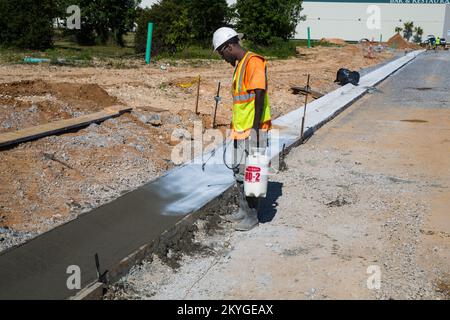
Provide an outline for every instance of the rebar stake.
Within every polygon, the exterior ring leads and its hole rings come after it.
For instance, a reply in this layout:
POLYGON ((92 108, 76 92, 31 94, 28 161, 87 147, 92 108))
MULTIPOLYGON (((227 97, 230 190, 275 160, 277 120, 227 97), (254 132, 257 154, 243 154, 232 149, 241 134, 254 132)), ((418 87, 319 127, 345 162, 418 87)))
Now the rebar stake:
POLYGON ((218 104, 220 101, 221 100, 220 93, 221 82, 219 82, 218 85, 217 94, 215 98, 216 103, 215 107, 213 120, 213 124, 212 128, 215 128, 216 124, 216 116, 218 104))
POLYGON ((195 113, 198 115, 199 114, 198 109, 199 102, 200 86, 201 78, 199 74, 198 78, 197 95, 196 100, 196 104, 195 113))
POLYGON ((310 91, 310 74, 308 74, 307 77, 307 81, 305 99, 304 110, 302 119, 301 130, 301 139, 303 142, 304 134, 304 127, 306 112, 307 103, 308 99, 308 95, 310 91))

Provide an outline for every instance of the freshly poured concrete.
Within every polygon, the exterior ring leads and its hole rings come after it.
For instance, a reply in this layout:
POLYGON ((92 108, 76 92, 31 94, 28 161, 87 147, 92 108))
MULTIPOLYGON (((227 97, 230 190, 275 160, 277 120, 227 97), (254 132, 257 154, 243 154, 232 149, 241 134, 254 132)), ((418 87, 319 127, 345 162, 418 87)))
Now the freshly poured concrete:
MULTIPOLYGON (((72 275, 66 273, 68 266, 77 265, 81 270, 81 289, 97 279, 94 255, 98 252, 102 272, 106 269, 113 269, 123 259, 143 245, 158 239, 163 232, 171 228, 186 215, 200 208, 229 188, 233 183, 233 174, 222 163, 223 148, 219 147, 202 170, 201 157, 169 172, 155 181, 148 184, 84 215, 79 218, 38 237, 21 246, 9 250, 0 254, 0 299, 64 299, 75 295, 78 290, 69 290, 66 285, 68 278, 72 275)), ((421 52, 412 52, 361 78, 359 87, 347 85, 309 104, 306 116, 305 131, 312 132, 329 120, 368 90, 417 56, 421 52)), ((304 111, 300 108, 274 121, 275 126, 280 128, 279 143, 270 149, 270 153, 273 158, 280 152, 283 145, 287 147, 299 140, 301 117, 304 111)), ((206 154, 203 159, 208 159, 211 154, 206 154)))

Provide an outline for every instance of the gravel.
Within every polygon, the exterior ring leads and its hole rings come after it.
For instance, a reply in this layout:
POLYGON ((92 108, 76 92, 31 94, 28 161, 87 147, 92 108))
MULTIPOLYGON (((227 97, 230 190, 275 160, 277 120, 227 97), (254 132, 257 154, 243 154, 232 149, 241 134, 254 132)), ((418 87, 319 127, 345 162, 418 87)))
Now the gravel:
MULTIPOLYGON (((34 142, 22 144, 11 150, 2 152, 5 158, 10 154, 20 154, 22 158, 26 151, 30 156, 29 161, 35 169, 31 173, 11 180, 9 187, 15 190, 14 195, 3 202, 0 216, 15 216, 14 212, 20 212, 23 222, 16 228, 9 227, 8 232, 1 232, 0 251, 15 246, 55 227, 74 219, 80 215, 115 199, 129 190, 133 190, 154 179, 169 166, 165 162, 163 168, 159 167, 154 158, 162 155, 155 152, 156 142, 149 139, 149 135, 142 135, 142 129, 125 116, 120 119, 109 119, 100 124, 92 124, 77 133, 46 137, 34 142)), ((19 170, 14 167, 8 167, 7 170, 19 170)), ((31 168, 18 169, 25 172, 31 168)))
POLYGON ((8 227, 0 227, 0 251, 2 251, 8 248, 10 248, 20 244, 38 235, 34 232, 25 232, 15 231, 8 227))

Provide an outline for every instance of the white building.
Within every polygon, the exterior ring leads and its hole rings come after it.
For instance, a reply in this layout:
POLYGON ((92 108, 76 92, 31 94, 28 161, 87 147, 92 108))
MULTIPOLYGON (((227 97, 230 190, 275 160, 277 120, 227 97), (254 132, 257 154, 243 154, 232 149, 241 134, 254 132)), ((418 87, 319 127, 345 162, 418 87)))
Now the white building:
POLYGON ((329 38, 341 38, 347 40, 359 40, 363 38, 379 40, 381 36, 384 41, 391 37, 395 32, 395 26, 403 27, 403 22, 412 21, 415 26, 420 26, 424 31, 423 38, 430 34, 441 37, 450 38, 450 0, 380 0, 376 1, 362 0, 358 1, 332 0, 305 0, 303 4, 304 9, 301 14, 306 15, 306 21, 302 21, 296 29, 297 33, 296 38, 302 39, 307 38, 307 27, 310 27, 312 39, 329 38))

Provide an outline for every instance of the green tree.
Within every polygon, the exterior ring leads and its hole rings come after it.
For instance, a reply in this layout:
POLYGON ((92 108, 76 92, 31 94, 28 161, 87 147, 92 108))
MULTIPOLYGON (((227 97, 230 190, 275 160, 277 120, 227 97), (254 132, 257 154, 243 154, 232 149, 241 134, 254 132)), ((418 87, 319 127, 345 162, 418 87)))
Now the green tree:
POLYGON ((419 45, 422 41, 423 29, 420 27, 415 27, 414 30, 415 34, 414 35, 413 40, 415 43, 419 43, 419 45))
POLYGON ((402 27, 397 27, 399 26, 395 27, 395 31, 398 35, 403 29, 402 27))
POLYGON ((306 18, 301 15, 302 7, 302 0, 237 0, 235 7, 238 21, 237 25, 237 29, 244 34, 245 39, 256 45, 268 45, 279 40, 276 39, 288 40, 293 37, 297 26, 299 22, 306 18))
POLYGON ((54 18, 58 16, 57 7, 57 1, 53 0, 42 0, 38 1, 30 0, 0 0, 0 45, 31 49, 45 49, 53 46, 52 38, 54 33, 53 22, 54 18))
POLYGON ((122 46, 124 45, 123 36, 128 32, 132 30, 136 16, 136 9, 141 0, 64 0, 61 5, 64 9, 71 5, 76 5, 80 7, 81 11, 81 30, 66 30, 66 34, 70 34, 75 35, 78 44, 91 45, 98 43, 104 44, 111 40, 122 46))
POLYGON ((414 25, 412 21, 409 21, 404 23, 403 33, 403 37, 408 41, 409 41, 413 34, 414 25))
POLYGON ((146 48, 147 32, 147 27, 149 22, 154 23, 152 49, 152 54, 155 55, 164 52, 173 53, 181 49, 189 43, 194 36, 191 27, 188 10, 184 0, 161 0, 148 9, 141 10, 137 22, 137 29, 135 37, 135 49, 137 53, 144 52, 146 48))
POLYGON ((193 33, 194 39, 206 45, 210 43, 214 31, 219 28, 227 24, 230 18, 231 13, 226 0, 187 0, 186 3, 188 10, 189 18, 193 33))

